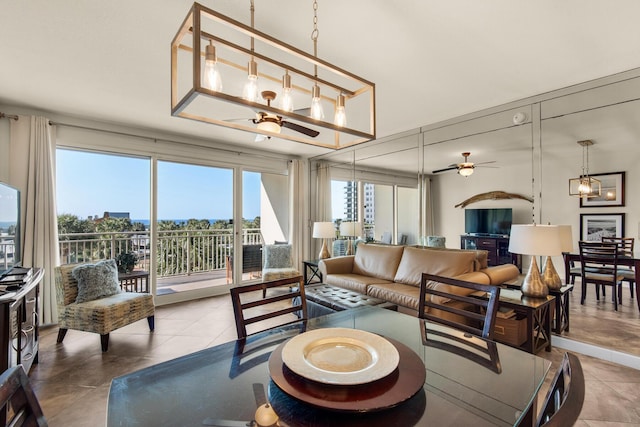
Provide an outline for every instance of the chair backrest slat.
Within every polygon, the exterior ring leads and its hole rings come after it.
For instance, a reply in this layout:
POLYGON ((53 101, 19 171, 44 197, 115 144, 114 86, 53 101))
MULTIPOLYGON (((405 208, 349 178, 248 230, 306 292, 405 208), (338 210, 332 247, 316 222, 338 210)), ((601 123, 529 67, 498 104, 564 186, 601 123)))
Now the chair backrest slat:
POLYGON ((492 285, 487 285, 464 281, 446 277, 423 273, 421 280, 418 317, 440 323, 484 338, 493 339, 495 320, 498 308, 498 300, 500 291, 499 287, 492 285), (468 289, 467 295, 459 295, 452 290, 450 286, 468 289), (439 289, 437 284, 449 285, 449 289, 445 285, 439 289), (478 293, 481 295, 468 295, 471 293, 478 293), (451 315, 443 316, 446 312, 451 315), (439 310, 435 313, 431 310, 439 310))
POLYGON ((628 256, 632 257, 634 252, 634 243, 635 239, 632 237, 602 237, 602 243, 616 243, 618 246, 618 251, 620 255, 628 256))
POLYGON ((308 317, 306 300, 302 276, 296 276, 297 281, 293 284, 291 278, 235 287, 230 290, 235 319, 238 338, 245 338, 249 335, 247 331, 247 325, 270 321, 261 331, 301 321, 306 321, 308 317), (285 286, 286 285, 297 286, 284 294, 260 298, 266 289, 285 286), (282 317, 288 314, 296 314, 299 318, 291 320, 282 317), (283 307, 282 301, 291 300, 291 306, 283 307), (280 318, 272 322, 273 318, 280 318))
POLYGON ((618 256, 619 252, 617 243, 589 242, 579 241, 580 254, 580 258, 583 277, 587 277, 590 268, 598 270, 602 275, 611 276, 611 281, 615 281, 617 274, 618 256))
POLYGON ((36 396, 30 385, 29 380, 24 370, 22 365, 17 365, 6 370, 0 377, 0 400, 1 404, 0 413, 0 419, 6 426, 34 426, 45 427, 48 425, 36 396))
POLYGON ((565 353, 563 360, 552 381, 540 413, 538 419, 537 426, 553 427, 557 427, 574 425, 578 418, 583 405, 585 394, 585 384, 583 371, 578 357, 571 353, 565 353))

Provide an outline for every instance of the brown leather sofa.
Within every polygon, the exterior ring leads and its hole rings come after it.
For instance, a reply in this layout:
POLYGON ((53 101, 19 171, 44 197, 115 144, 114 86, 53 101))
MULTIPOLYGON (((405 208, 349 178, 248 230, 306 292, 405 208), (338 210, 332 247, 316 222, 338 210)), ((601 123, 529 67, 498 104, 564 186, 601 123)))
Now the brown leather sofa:
MULTIPOLYGON (((520 272, 515 265, 509 264, 487 267, 487 252, 482 250, 465 250, 419 247, 366 244, 360 244, 355 255, 325 259, 320 261, 319 266, 324 283, 355 291, 396 304, 412 311, 417 311, 421 276, 423 272, 478 283, 499 285, 517 278, 520 272)), ((452 288, 442 283, 434 283, 430 286, 438 288, 446 287, 449 292, 464 292, 461 288, 452 288)))

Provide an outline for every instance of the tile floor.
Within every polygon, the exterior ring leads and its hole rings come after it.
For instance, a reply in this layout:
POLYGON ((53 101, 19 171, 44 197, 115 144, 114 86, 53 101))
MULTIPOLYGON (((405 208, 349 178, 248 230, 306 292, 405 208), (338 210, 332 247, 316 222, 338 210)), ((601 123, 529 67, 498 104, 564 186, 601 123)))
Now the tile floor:
MULTIPOLYGON (((222 296, 156 308, 156 332, 149 333, 146 321, 141 321, 111 333, 109 352, 101 353, 99 335, 70 330, 63 344, 56 344, 57 327, 41 328, 39 364, 33 366, 30 378, 51 427, 100 426, 105 424, 107 399, 111 378, 189 353, 235 339, 235 328, 229 296, 222 296)), ((640 426, 640 371, 590 357, 580 355, 586 379, 586 394, 585 403, 577 426, 640 426)), ((580 321, 589 321, 599 309, 607 311, 605 302, 585 313, 588 307, 579 306, 579 294, 572 297, 573 334, 578 334, 580 321)), ((553 361, 551 372, 556 370, 564 351, 555 347, 550 353, 542 351, 539 355, 553 361)), ((634 326, 637 340, 640 323, 635 319, 634 326)), ((632 319, 637 310, 628 310, 632 319)), ((603 335, 605 340, 612 335, 610 331, 603 335)), ((540 401, 545 396, 542 391, 540 401)))

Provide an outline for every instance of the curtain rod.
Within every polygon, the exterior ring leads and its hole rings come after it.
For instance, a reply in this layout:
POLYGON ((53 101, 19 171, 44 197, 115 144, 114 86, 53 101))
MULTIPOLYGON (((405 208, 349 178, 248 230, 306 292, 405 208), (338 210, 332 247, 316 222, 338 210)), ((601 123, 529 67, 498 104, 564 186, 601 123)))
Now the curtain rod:
POLYGON ((20 119, 19 118, 17 115, 11 115, 0 112, 0 119, 4 118, 16 120, 16 121, 20 119))
POLYGON ((266 158, 270 158, 276 160, 290 161, 291 159, 268 155, 263 153, 259 154, 254 154, 249 152, 233 150, 217 147, 211 147, 204 145, 162 138, 158 138, 130 133, 118 131, 109 130, 78 125, 59 122, 57 122, 50 120, 48 125, 54 126, 52 125, 74 128, 112 134, 142 139, 151 141, 155 143, 162 142, 174 143, 201 148, 217 150, 241 156, 246 156, 266 158))

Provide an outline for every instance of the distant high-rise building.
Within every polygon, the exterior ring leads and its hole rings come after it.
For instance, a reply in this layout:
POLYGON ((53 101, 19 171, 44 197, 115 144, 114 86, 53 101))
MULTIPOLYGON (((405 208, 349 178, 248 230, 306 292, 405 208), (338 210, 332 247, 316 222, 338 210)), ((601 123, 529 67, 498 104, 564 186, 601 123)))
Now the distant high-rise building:
POLYGON ((370 183, 363 183, 363 190, 364 205, 363 210, 363 218, 358 218, 358 194, 357 183, 350 181, 348 181, 345 187, 344 221, 352 221, 361 220, 364 226, 365 238, 369 237, 373 238, 373 235, 369 236, 373 231, 373 227, 375 210, 375 199, 374 184, 370 183))

